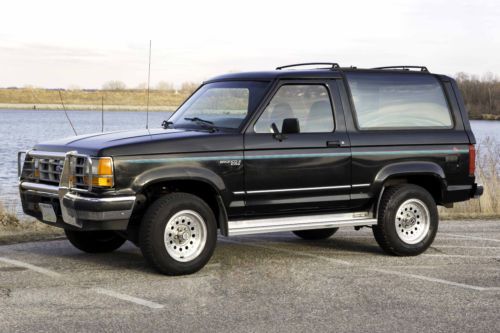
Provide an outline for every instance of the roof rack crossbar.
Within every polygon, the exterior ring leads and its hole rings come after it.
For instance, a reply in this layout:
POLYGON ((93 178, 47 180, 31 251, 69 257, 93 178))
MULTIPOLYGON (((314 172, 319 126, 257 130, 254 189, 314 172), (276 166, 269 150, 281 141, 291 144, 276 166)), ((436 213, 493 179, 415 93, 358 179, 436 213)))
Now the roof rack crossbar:
POLYGON ((398 69, 407 70, 414 69, 418 69, 423 72, 429 72, 428 68, 425 66, 404 65, 403 65, 398 65, 400 66, 393 66, 375 67, 371 69, 398 69))
POLYGON ((281 70, 287 68, 302 66, 315 65, 327 65, 331 66, 331 70, 335 69, 339 69, 340 67, 338 63, 324 62, 312 62, 308 63, 300 63, 276 67, 276 70, 281 70))

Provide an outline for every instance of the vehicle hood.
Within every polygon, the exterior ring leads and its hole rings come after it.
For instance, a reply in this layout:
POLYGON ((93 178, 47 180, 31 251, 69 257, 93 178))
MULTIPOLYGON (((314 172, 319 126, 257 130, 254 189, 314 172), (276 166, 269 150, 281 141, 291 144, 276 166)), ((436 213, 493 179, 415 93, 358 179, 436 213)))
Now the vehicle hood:
POLYGON ((144 130, 121 131, 74 136, 53 141, 45 142, 35 145, 34 149, 43 151, 60 152, 76 151, 81 154, 86 154, 92 156, 123 156, 157 154, 212 151, 225 150, 241 149, 242 142, 241 135, 235 133, 221 132, 211 132, 198 130, 178 129, 146 129, 144 130), (231 142, 229 149, 228 142, 231 142), (240 137, 239 141, 236 137, 240 137))

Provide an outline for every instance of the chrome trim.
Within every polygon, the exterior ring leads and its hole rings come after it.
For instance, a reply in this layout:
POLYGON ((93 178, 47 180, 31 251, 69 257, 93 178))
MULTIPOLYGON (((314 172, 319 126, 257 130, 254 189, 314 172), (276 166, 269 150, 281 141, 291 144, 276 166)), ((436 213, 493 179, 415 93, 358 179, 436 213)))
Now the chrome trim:
MULTIPOLYGON (((22 177, 21 176, 22 170, 21 161, 21 156, 24 154, 26 158, 27 153, 28 155, 29 150, 24 150, 26 151, 18 151, 17 157, 18 173, 18 178, 22 177)), ((24 160, 23 162, 22 164, 24 164, 24 160)))
POLYGON ((58 194, 54 194, 54 193, 40 191, 30 190, 26 190, 24 191, 28 194, 40 196, 47 197, 51 198, 58 199, 58 194))
POLYGON ((52 159, 63 159, 66 157, 67 153, 61 152, 49 152, 45 151, 31 150, 30 152, 29 150, 29 155, 35 157, 39 158, 52 159))
POLYGON ((77 194, 71 193, 66 193, 61 200, 61 211, 63 214, 63 218, 64 222, 79 228, 82 228, 82 224, 78 221, 79 219, 96 221, 117 220, 124 220, 129 219, 132 214, 136 197, 134 196, 113 197, 105 198, 99 198, 83 197, 77 194), (63 202, 64 199, 74 201, 72 202, 83 201, 94 203, 113 202, 129 202, 131 205, 130 209, 113 211, 97 211, 75 210, 75 209, 66 207, 63 202))
MULTIPOLYGON (((127 219, 131 216, 136 198, 135 196, 115 197, 100 198, 80 196, 78 193, 88 193, 92 191, 93 184, 92 159, 89 155, 80 154, 76 151, 72 151, 64 153, 58 152, 51 152, 31 150, 27 152, 18 152, 18 170, 20 182, 20 189, 32 194, 59 199, 61 211, 62 219, 65 223, 81 228, 82 226, 78 221, 79 219, 96 220, 108 220, 127 219), (43 183, 38 183, 21 180, 22 171, 21 160, 23 153, 32 157, 39 159, 55 159, 64 161, 62 171, 60 172, 58 185, 51 185, 43 183), (126 210, 120 211, 101 212, 79 211, 66 207, 63 202, 65 199, 75 201, 84 201, 93 203, 108 202, 131 202, 131 208, 126 210), (79 188, 80 183, 76 184, 75 181, 76 167, 83 167, 83 176, 87 177, 88 183, 84 188, 79 188), (77 164, 79 158, 83 158, 86 161, 82 164, 77 164)), ((114 166, 112 162, 113 171, 114 166)))
POLYGON ((86 197, 82 196, 77 193, 73 193, 69 191, 66 192, 67 188, 62 189, 57 186, 52 185, 28 182, 20 182, 20 188, 30 194, 35 195, 59 199, 62 216, 62 220, 66 223, 81 228, 82 226, 78 221, 79 219, 88 220, 100 221, 129 219, 132 213, 135 204, 136 196, 105 197, 86 197), (81 201, 93 203, 128 202, 131 204, 130 209, 115 211, 101 211, 97 212, 81 210, 77 211, 74 209, 66 207, 63 202, 64 200, 81 201))
POLYGON ((354 184, 353 183, 352 188, 360 188, 365 187, 369 187, 372 185, 369 183, 364 183, 362 184, 354 184))
POLYGON ((366 211, 362 212, 314 215, 309 215, 289 217, 282 217, 244 220, 228 221, 228 236, 255 234, 273 232, 317 229, 328 228, 333 228, 345 226, 368 226, 377 224, 377 219, 370 218, 370 212, 366 211))
POLYGON ((250 194, 269 193, 289 192, 310 191, 320 190, 339 189, 344 189, 352 187, 349 185, 340 185, 338 186, 332 186, 318 187, 296 188, 281 189, 269 190, 256 190, 246 191, 246 194, 250 194))
POLYGON ((372 185, 369 183, 365 183, 361 184, 346 185, 332 186, 317 187, 297 188, 280 189, 270 190, 262 190, 240 191, 234 191, 233 193, 234 195, 253 194, 268 193, 291 192, 307 191, 324 190, 336 189, 359 188, 368 187, 372 185))
POLYGON ((59 190, 58 186, 29 182, 22 182, 21 181, 20 186, 23 190, 27 190, 43 192, 54 194, 58 195, 58 190, 59 190))
POLYGON ((103 198, 89 197, 84 197, 77 194, 69 193, 68 192, 65 196, 66 200, 67 199, 90 202, 94 203, 98 203, 107 202, 105 203, 113 202, 117 202, 126 201, 135 202, 136 196, 132 196, 110 197, 103 198))
POLYGON ((473 187, 473 185, 451 185, 447 186, 447 191, 456 191, 467 190, 471 190, 473 187))

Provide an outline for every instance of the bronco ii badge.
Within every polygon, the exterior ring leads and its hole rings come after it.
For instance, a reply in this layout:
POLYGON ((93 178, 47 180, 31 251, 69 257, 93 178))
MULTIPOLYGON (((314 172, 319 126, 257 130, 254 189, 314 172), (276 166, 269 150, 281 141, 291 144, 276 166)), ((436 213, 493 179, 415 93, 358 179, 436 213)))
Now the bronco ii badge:
POLYGON ((219 165, 238 166, 242 165, 241 164, 241 160, 220 160, 219 163, 219 165))

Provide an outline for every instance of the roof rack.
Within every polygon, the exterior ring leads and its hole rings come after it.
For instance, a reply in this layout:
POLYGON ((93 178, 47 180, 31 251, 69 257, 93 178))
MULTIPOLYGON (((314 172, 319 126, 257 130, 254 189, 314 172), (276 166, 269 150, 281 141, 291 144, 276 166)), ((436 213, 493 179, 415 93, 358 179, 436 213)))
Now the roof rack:
POLYGON ((326 65, 331 66, 330 70, 339 69, 340 67, 338 63, 324 62, 312 62, 310 63, 300 63, 276 67, 276 70, 281 70, 287 68, 302 66, 315 65, 326 65))
POLYGON ((399 66, 392 66, 376 67, 371 69, 399 69, 408 71, 411 69, 418 69, 423 72, 429 72, 428 68, 425 66, 420 66, 406 65, 403 65, 399 66))

